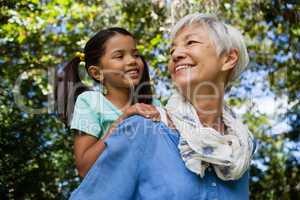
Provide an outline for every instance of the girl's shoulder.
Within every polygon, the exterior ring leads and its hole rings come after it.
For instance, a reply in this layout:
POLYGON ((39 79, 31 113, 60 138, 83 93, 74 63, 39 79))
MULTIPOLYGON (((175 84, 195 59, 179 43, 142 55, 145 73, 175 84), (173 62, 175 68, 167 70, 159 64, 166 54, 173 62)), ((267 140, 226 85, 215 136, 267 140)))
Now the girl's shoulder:
POLYGON ((101 92, 97 91, 86 91, 82 93, 77 97, 76 102, 76 104, 81 104, 83 102, 88 105, 91 105, 93 107, 98 104, 102 104, 103 101, 104 103, 104 98, 105 98, 101 92))
POLYGON ((103 115, 104 114, 109 114, 109 116, 113 116, 114 119, 116 114, 116 116, 118 116, 122 114, 121 111, 118 110, 100 91, 85 91, 79 95, 76 101, 76 106, 86 105, 87 106, 82 106, 82 108, 88 107, 95 113, 103 115))
POLYGON ((95 111, 100 111, 98 110, 104 106, 105 106, 106 102, 104 98, 104 97, 101 92, 97 91, 86 91, 82 93, 77 97, 75 105, 75 108, 82 108, 84 109, 88 107, 89 108, 95 111))
POLYGON ((162 105, 160 101, 158 100, 160 99, 153 99, 152 101, 152 105, 159 107, 162 107, 162 105))
POLYGON ((98 91, 94 91, 90 90, 91 91, 85 91, 79 95, 78 95, 77 99, 92 99, 99 98, 103 97, 102 93, 98 91))

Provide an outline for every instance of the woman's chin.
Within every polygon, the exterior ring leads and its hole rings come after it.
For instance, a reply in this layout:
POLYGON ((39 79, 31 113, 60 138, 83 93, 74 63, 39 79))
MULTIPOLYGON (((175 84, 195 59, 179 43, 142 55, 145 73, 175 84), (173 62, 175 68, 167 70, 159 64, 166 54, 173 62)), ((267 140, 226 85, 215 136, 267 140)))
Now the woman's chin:
POLYGON ((173 80, 173 83, 175 83, 175 86, 179 92, 183 94, 187 93, 190 89, 191 83, 190 85, 190 81, 188 81, 185 79, 176 79, 178 80, 173 80))
POLYGON ((174 73, 176 74, 172 74, 172 81, 179 86, 183 85, 187 85, 191 83, 193 79, 192 75, 185 73, 174 73))

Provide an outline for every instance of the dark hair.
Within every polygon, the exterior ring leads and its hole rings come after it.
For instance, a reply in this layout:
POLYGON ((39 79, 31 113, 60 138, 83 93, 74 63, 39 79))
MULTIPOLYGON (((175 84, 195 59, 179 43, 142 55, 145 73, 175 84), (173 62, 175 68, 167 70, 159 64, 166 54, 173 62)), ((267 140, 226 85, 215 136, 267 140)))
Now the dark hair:
MULTIPOLYGON (((78 68, 81 61, 79 56, 76 56, 65 66, 62 73, 56 75, 54 91, 55 104, 55 108, 58 114, 60 120, 61 120, 68 126, 71 119, 71 115, 74 109, 74 105, 78 95, 85 91, 91 90, 87 86, 82 83, 79 76, 79 72, 78 68)), ((95 65, 97 66, 102 56, 104 55, 106 46, 105 45, 108 40, 117 34, 134 37, 131 33, 126 30, 122 28, 116 27, 105 29, 100 31, 87 42, 84 49, 84 55, 85 67, 87 71, 89 66, 95 65)), ((152 104, 152 91, 151 87, 148 83, 150 79, 149 76, 149 70, 146 62, 143 57, 142 59, 144 66, 144 71, 139 85, 141 85, 144 87, 139 88, 134 94, 138 98, 134 98, 133 103, 141 103, 152 104)), ((96 82, 100 82, 99 81, 93 78, 96 82)))

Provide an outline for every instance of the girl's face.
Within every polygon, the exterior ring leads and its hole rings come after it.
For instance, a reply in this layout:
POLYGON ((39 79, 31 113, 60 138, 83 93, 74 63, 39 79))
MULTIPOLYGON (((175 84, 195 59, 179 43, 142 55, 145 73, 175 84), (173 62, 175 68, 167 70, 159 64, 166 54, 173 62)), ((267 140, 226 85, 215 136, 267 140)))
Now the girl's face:
POLYGON ((113 88, 131 88, 138 85, 140 83, 144 70, 144 66, 141 58, 136 47, 136 43, 134 39, 130 36, 123 35, 119 34, 116 34, 106 42, 105 47, 105 54, 101 57, 100 62, 100 69, 103 73, 103 78, 104 76, 103 83, 108 89, 113 88))

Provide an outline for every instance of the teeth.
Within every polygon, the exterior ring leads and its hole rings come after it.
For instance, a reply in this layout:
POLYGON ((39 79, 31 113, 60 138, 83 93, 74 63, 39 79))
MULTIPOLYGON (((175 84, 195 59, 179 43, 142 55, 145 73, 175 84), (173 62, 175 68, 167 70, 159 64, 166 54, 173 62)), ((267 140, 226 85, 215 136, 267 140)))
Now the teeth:
POLYGON ((175 68, 177 69, 174 71, 177 71, 187 69, 191 67, 190 65, 181 65, 175 68))
POLYGON ((132 69, 134 70, 130 70, 125 73, 138 73, 138 70, 136 69, 132 69))
POLYGON ((139 71, 137 70, 129 70, 131 71, 127 71, 126 74, 131 77, 134 76, 138 76, 139 75, 139 71))

